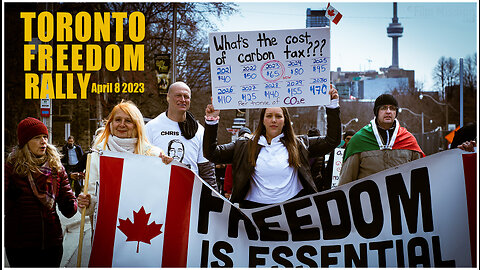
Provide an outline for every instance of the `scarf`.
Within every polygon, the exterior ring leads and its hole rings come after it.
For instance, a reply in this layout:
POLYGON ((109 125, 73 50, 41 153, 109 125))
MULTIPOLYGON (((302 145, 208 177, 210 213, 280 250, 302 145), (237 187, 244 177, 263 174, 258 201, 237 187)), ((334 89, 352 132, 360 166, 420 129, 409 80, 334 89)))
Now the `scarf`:
POLYGON ((110 151, 119 152, 125 152, 134 153, 138 138, 120 138, 115 136, 109 135, 107 146, 107 147, 110 151))
POLYGON ((55 196, 57 192, 57 177, 52 175, 52 171, 49 166, 48 162, 45 162, 44 165, 39 168, 40 173, 46 176, 47 178, 45 185, 47 187, 42 189, 46 191, 41 193, 37 190, 37 185, 34 180, 30 170, 27 175, 29 182, 31 188, 36 198, 46 207, 50 210, 54 209, 55 203, 55 196), (51 185, 51 189, 48 188, 48 185, 51 185))
POLYGON ((403 127, 401 127, 397 119, 395 119, 396 125, 391 139, 384 145, 378 131, 378 129, 374 118, 369 124, 365 126, 352 137, 346 148, 343 160, 345 161, 350 156, 357 153, 376 150, 393 149, 405 149, 420 152, 423 158, 425 155, 419 146, 414 136, 403 127))
MULTIPOLYGON (((178 122, 179 127, 181 131, 182 136, 186 138, 188 140, 192 139, 195 135, 198 129, 198 123, 195 118, 193 114, 188 111, 186 113, 186 117, 185 121, 181 122, 178 122)), ((167 109, 166 114, 168 117, 168 111, 167 109)))

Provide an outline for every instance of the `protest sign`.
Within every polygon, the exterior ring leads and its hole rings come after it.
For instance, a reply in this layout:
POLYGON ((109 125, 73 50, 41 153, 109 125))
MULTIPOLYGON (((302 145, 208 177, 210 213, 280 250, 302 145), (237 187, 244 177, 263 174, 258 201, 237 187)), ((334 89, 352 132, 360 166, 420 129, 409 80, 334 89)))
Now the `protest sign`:
POLYGON ((175 165, 164 165, 159 158, 127 154, 104 152, 100 163, 101 180, 97 226, 94 237, 90 266, 109 266, 136 267, 143 266, 162 267, 363 267, 468 267, 472 266, 464 170, 469 171, 462 163, 462 151, 457 149, 443 152, 399 166, 327 191, 256 209, 240 209, 222 197, 198 177, 186 168, 175 165), (100 257, 102 264, 93 263, 100 257))
POLYGON ((333 161, 332 179, 332 183, 331 188, 334 188, 338 186, 340 173, 342 167, 343 161, 343 157, 345 149, 341 148, 335 148, 333 154, 334 152, 333 161))
POLYGON ((264 31, 224 32, 209 33, 210 57, 213 105, 217 109, 252 108, 306 106, 315 106, 328 104, 330 99, 328 94, 330 82, 330 28, 309 28, 305 29, 264 31))

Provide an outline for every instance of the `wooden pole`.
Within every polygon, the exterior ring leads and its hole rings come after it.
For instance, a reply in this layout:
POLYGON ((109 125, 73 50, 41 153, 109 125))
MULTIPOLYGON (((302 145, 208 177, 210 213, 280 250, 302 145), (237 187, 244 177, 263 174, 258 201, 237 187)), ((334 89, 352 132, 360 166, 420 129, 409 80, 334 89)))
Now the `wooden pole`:
MULTIPOLYGON (((85 219, 86 208, 83 208, 81 212, 80 234, 79 241, 77 259, 77 263, 76 267, 81 267, 82 250, 83 246, 84 231, 85 219)), ((83 193, 88 195, 89 175, 91 158, 91 154, 88 154, 87 156, 86 171, 85 176, 84 189, 83 193)))

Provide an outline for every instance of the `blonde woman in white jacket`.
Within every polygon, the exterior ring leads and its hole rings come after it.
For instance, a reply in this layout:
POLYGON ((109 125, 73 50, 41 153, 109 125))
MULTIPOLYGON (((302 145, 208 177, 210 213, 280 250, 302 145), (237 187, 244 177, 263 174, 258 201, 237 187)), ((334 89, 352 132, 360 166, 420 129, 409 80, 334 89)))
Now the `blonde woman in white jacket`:
POLYGON ((88 190, 88 194, 80 194, 78 200, 84 203, 82 204, 87 206, 86 215, 90 216, 94 214, 97 203, 97 196, 100 177, 99 172, 99 151, 106 150, 116 152, 125 152, 143 155, 160 157, 165 164, 168 164, 174 159, 164 154, 163 150, 149 143, 145 135, 145 127, 143 117, 140 111, 132 101, 122 101, 113 108, 106 121, 105 128, 96 138, 92 147, 94 151, 91 158, 88 190))

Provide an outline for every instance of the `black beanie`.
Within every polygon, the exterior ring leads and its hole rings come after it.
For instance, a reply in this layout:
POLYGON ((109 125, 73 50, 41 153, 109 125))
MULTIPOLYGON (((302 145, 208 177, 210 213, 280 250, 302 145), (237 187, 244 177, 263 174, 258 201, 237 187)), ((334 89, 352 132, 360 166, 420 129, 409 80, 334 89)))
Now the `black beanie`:
POLYGON ((393 105, 396 107, 397 107, 396 113, 398 114, 398 103, 397 101, 392 95, 388 94, 382 94, 375 100, 374 107, 374 113, 377 118, 378 114, 378 111, 381 106, 386 105, 393 105))

